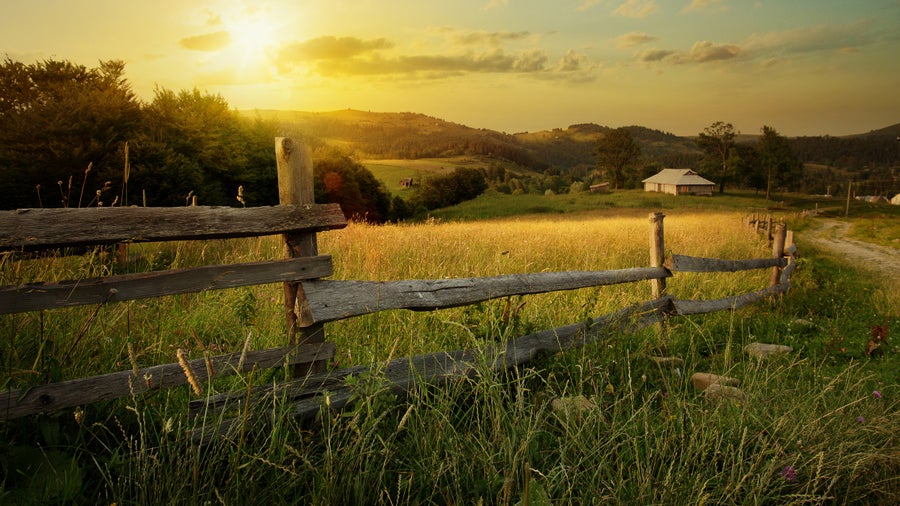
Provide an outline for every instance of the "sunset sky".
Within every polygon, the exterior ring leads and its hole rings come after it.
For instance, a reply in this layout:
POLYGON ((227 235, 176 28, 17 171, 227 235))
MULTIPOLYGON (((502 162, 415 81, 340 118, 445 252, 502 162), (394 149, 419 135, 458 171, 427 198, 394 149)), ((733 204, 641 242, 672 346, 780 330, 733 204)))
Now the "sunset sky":
POLYGON ((124 59, 127 78, 140 98, 150 102, 155 86, 176 90, 195 88, 222 95, 233 108, 323 111, 349 108, 385 112, 418 112, 470 126, 510 132, 533 131, 590 122, 608 126, 641 125, 683 135, 694 135, 716 120, 730 122, 743 133, 756 133, 767 124, 786 136, 860 133, 900 123, 900 0, 492 0, 416 1, 394 0, 145 0, 0 0, 0 55, 28 63, 47 58, 67 60, 93 67, 101 60, 124 59))

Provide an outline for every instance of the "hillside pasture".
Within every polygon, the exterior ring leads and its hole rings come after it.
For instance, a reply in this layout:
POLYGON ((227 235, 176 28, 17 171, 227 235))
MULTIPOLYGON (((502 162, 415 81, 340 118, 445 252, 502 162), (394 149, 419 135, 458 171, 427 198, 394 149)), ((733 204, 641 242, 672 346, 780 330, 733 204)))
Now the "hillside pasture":
POLYGON ((400 186, 400 180, 406 178, 413 178, 416 183, 420 183, 423 178, 448 174, 461 167, 470 168, 485 168, 487 163, 476 158, 462 157, 436 158, 428 158, 412 160, 394 159, 363 160, 361 162, 394 195, 407 196, 410 189, 400 186))

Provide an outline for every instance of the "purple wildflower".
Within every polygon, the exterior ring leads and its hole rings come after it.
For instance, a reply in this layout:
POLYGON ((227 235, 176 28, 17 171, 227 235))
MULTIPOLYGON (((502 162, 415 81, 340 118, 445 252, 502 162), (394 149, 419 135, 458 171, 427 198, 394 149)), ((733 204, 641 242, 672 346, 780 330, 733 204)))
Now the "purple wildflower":
POLYGON ((856 418, 857 422, 861 423, 865 423, 865 418, 863 416, 859 416, 856 418))
POLYGON ((873 392, 873 396, 877 399, 881 399, 882 398, 882 394, 878 390, 874 390, 873 392))
POLYGON ((797 479, 796 473, 796 469, 789 465, 784 467, 780 474, 786 481, 792 482, 797 479))

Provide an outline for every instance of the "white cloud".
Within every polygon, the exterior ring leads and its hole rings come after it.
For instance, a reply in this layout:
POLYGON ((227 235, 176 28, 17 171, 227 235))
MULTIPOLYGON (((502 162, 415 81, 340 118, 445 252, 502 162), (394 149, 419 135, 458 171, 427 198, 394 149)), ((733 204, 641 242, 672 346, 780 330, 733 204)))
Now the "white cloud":
POLYGON ((616 45, 621 48, 628 48, 633 47, 647 43, 657 39, 657 37, 640 32, 630 32, 616 37, 616 45))
POLYGON ((654 0, 627 0, 614 10, 613 13, 620 16, 632 18, 644 18, 659 11, 659 7, 654 0))
POLYGON ((823 50, 836 50, 848 47, 858 47, 872 42, 873 37, 869 30, 871 25, 867 20, 843 25, 822 25, 778 32, 770 32, 750 35, 741 45, 750 53, 763 55, 812 52, 823 50))
POLYGON ((723 11, 727 10, 727 7, 722 0, 692 0, 690 4, 680 11, 682 13, 708 11, 723 11))

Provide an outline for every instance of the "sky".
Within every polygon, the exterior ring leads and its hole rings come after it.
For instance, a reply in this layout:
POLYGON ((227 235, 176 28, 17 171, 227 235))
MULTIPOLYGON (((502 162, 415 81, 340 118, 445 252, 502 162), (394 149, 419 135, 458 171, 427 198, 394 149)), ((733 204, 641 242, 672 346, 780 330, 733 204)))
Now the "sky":
POLYGON ((151 102, 157 89, 194 90, 221 95, 232 108, 325 111, 349 108, 377 112, 417 112, 473 127, 512 133, 562 128, 581 122, 613 127, 639 125, 682 135, 695 135, 717 120, 730 123, 741 133, 755 134, 768 125, 784 135, 847 135, 900 123, 900 0, 417 0, 0 0, 0 56, 28 63, 51 58, 94 67, 105 60, 124 60, 126 78, 141 100, 151 102))

